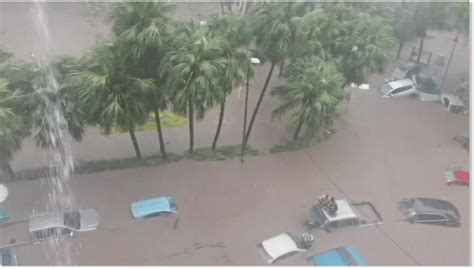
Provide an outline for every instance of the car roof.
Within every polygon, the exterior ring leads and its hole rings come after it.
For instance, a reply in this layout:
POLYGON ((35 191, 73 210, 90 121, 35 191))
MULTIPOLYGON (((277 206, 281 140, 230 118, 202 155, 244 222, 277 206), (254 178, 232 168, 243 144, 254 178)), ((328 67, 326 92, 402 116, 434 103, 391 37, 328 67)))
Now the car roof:
POLYGON ((46 213, 42 214, 34 215, 29 218, 29 231, 32 232, 46 229, 60 227, 64 226, 64 221, 63 214, 59 212, 52 212, 50 213, 46 213))
POLYGON ((261 242, 262 245, 266 252, 274 259, 276 259, 288 253, 299 249, 297 245, 297 244, 288 233, 283 233, 281 234, 280 234, 265 240, 261 242))
POLYGON ((361 253, 357 249, 352 246, 345 246, 347 247, 342 247, 331 250, 325 252, 312 257, 313 263, 314 265, 327 266, 343 266, 354 265, 367 266, 367 262, 361 253))
POLYGON ((338 207, 338 209, 335 216, 332 216, 329 214, 324 210, 325 215, 329 222, 341 220, 346 219, 356 218, 359 216, 358 215, 355 210, 351 205, 349 201, 344 199, 340 199, 342 200, 336 200, 336 203, 338 207))
POLYGON ((399 80, 393 81, 388 83, 393 89, 401 87, 410 85, 414 85, 413 81, 410 79, 401 79, 403 80, 399 80))
POLYGON ((132 211, 132 215, 137 218, 144 217, 151 214, 162 212, 168 212, 177 213, 177 209, 175 201, 172 197, 160 197, 132 203, 131 209, 132 211))
POLYGON ((411 201, 413 202, 411 206, 417 214, 428 213, 434 213, 449 214, 457 216, 459 219, 460 215, 456 207, 451 203, 447 201, 438 199, 426 198, 412 198, 411 201))

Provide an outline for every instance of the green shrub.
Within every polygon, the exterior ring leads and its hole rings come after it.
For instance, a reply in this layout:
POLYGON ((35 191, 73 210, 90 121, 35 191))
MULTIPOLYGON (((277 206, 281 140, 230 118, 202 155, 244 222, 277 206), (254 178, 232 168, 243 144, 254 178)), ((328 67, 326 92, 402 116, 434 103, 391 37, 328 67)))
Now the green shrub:
POLYGON ((310 142, 306 140, 294 140, 296 141, 291 141, 286 144, 282 145, 277 145, 273 147, 269 150, 271 154, 272 153, 276 153, 292 151, 300 150, 310 146, 310 142))

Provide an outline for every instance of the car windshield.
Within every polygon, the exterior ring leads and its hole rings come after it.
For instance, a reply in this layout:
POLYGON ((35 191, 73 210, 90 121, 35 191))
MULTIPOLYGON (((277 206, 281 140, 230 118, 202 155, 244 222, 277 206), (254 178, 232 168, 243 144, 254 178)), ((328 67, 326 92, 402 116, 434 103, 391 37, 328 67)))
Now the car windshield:
POLYGON ((380 90, 382 94, 386 94, 390 92, 392 89, 392 88, 389 84, 385 84, 380 90))
POLYGON ((80 213, 76 211, 72 212, 66 212, 64 215, 64 225, 67 227, 74 229, 80 229, 80 213))

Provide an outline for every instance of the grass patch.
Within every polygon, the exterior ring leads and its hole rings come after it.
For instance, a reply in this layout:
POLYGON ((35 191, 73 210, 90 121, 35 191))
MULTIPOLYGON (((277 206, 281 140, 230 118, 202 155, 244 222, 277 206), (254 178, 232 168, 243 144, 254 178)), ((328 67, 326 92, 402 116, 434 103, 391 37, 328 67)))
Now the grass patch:
POLYGON ((291 141, 286 144, 273 146, 269 151, 271 152, 269 153, 274 153, 287 152, 300 150, 305 148, 309 147, 311 143, 309 141, 305 140, 293 140, 295 141, 291 141))
POLYGON ((86 174, 99 172, 113 170, 117 170, 135 168, 139 167, 156 166, 169 163, 180 161, 183 157, 180 155, 172 154, 168 153, 166 161, 161 155, 156 155, 139 159, 133 157, 121 159, 103 160, 83 162, 76 165, 75 172, 79 174, 86 174))
MULTIPOLYGON (((241 145, 229 145, 227 146, 219 147, 213 150, 209 147, 195 149, 192 155, 188 153, 187 156, 188 158, 199 161, 215 161, 228 159, 232 159, 235 157, 240 157, 241 153, 241 145)), ((254 156, 262 153, 248 145, 247 144, 245 154, 246 156, 250 155, 254 156)))
MULTIPOLYGON (((171 127, 181 127, 187 125, 188 121, 186 117, 181 116, 168 111, 160 112, 162 127, 166 128, 171 127)), ((144 124, 136 127, 136 132, 143 131, 155 131, 156 127, 154 113, 150 113, 148 118, 144 124)), ((111 129, 110 134, 124 133, 129 131, 128 130, 118 126, 113 126, 111 129)), ((106 134, 105 130, 101 130, 101 134, 106 134)))

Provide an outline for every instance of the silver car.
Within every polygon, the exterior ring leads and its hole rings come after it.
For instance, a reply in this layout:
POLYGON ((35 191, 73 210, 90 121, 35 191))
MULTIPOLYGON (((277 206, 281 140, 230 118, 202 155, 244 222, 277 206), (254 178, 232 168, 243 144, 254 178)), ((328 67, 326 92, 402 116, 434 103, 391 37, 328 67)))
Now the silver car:
POLYGON ((447 201, 429 198, 408 198, 400 201, 399 206, 401 212, 406 220, 412 223, 418 223, 448 226, 456 227, 460 226, 460 215, 458 209, 451 203, 447 201))
POLYGON ((40 239, 53 237, 57 237, 63 235, 73 235, 74 232, 81 232, 95 230, 101 222, 100 214, 94 209, 87 209, 83 210, 60 212, 56 212, 34 215, 29 218, 29 232, 32 233, 35 239, 40 239))

